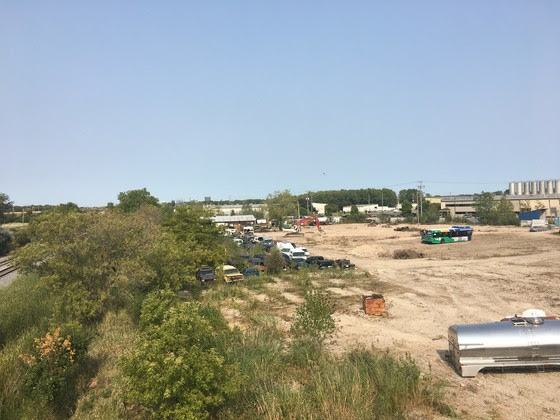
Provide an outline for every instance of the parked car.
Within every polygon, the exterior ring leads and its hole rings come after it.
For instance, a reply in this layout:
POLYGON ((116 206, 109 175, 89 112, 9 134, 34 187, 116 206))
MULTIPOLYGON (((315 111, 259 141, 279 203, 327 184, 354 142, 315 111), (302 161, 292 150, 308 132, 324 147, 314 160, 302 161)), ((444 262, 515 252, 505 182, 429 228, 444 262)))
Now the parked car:
POLYGON ((307 257, 307 256, 304 249, 302 248, 294 248, 289 251, 289 254, 292 259, 296 257, 300 257, 304 259, 304 261, 307 257))
POLYGON ((538 224, 540 225, 535 225, 530 227, 530 232, 539 232, 546 231, 548 230, 548 226, 543 224, 538 224))
POLYGON ((346 269, 355 269, 355 264, 351 263, 350 260, 346 259, 339 259, 335 260, 335 266, 339 268, 346 269))
POLYGON ((228 227, 225 231, 227 235, 234 236, 238 234, 238 233, 237 229, 228 227))
POLYGON ((243 270, 243 275, 244 277, 248 277, 252 276, 259 277, 260 275, 260 271, 256 268, 252 267, 254 268, 247 268, 243 270))
POLYGON ((205 284, 214 281, 216 277, 214 272, 210 267, 204 266, 198 269, 196 273, 196 278, 203 284, 205 284))
POLYGON ((264 238, 262 242, 262 245, 266 251, 268 251, 275 246, 275 243, 272 238, 264 238))
POLYGON ((243 239, 239 238, 234 238, 233 241, 239 246, 243 245, 244 243, 243 239))
POLYGON ((291 257, 290 265, 294 268, 299 270, 300 269, 309 267, 309 265, 307 262, 305 257, 293 257, 292 259, 291 257))
POLYGON ((331 268, 335 265, 333 260, 327 260, 323 258, 325 257, 319 256, 310 256, 308 257, 307 258, 307 263, 311 266, 316 266, 320 269, 331 268))
POLYGON ((288 256, 289 259, 291 256, 291 254, 292 248, 281 248, 280 251, 282 254, 288 256))
POLYGON ((264 258, 254 257, 253 257, 249 259, 249 262, 250 264, 255 266, 260 265, 264 265, 264 258))
POLYGON ((238 281, 243 279, 244 277, 243 276, 236 267, 229 265, 224 265, 220 267, 218 271, 220 276, 222 277, 225 282, 229 283, 238 281))

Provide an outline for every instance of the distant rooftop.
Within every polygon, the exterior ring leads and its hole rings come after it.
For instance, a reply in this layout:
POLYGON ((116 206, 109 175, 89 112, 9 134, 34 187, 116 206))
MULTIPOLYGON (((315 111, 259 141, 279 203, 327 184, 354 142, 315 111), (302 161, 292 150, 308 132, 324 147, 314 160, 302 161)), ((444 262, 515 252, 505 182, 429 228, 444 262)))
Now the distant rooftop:
POLYGON ((224 223, 247 222, 255 222, 256 218, 252 215, 231 215, 227 216, 215 216, 211 217, 212 222, 217 223, 224 223))

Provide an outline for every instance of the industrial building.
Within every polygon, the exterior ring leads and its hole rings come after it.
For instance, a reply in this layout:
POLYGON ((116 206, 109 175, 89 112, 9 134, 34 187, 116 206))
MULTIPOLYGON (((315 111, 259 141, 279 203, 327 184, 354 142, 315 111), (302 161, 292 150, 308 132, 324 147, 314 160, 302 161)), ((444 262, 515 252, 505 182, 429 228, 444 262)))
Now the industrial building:
POLYGON ((226 215, 221 216, 215 216, 211 217, 212 222, 218 225, 222 225, 226 226, 231 224, 232 225, 249 226, 253 226, 256 222, 256 218, 252 215, 232 215, 230 216, 226 215))
MULTIPOLYGON (((238 214, 242 214, 244 205, 240 204, 227 204, 221 205, 209 204, 205 204, 205 208, 209 210, 213 213, 217 215, 225 215, 238 214)), ((253 211, 262 211, 266 210, 266 204, 249 204, 249 205, 253 211)))
MULTIPOLYGON (((511 202, 513 206, 513 210, 517 213, 540 209, 544 209, 544 217, 558 217, 560 212, 560 179, 554 180, 526 181, 509 183, 509 190, 505 196, 506 199, 511 202)), ((456 195, 436 197, 441 200, 441 208, 442 214, 448 214, 452 217, 468 217, 476 214, 475 202, 475 195, 456 195)), ((495 195, 494 200, 499 200, 505 195, 495 195)))

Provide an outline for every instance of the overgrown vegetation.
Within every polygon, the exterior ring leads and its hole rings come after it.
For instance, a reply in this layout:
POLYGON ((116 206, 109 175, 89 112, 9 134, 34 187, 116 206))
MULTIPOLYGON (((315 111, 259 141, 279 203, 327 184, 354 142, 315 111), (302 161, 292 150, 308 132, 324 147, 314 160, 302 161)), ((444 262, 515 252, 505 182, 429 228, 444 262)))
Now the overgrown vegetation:
POLYGON ((10 251, 13 239, 13 233, 10 231, 6 229, 2 228, 0 228, 0 256, 4 256, 5 255, 10 251))
POLYGON ((239 249, 223 241, 222 232, 207 221, 203 208, 192 205, 169 208, 160 205, 145 189, 119 195, 119 205, 103 213, 80 212, 77 206, 63 205, 32 220, 15 255, 24 274, 0 292, 0 418, 92 419, 129 418, 343 418, 347 419, 404 417, 412 405, 447 413, 437 383, 423 376, 415 363, 409 358, 398 359, 370 348, 335 356, 328 350, 328 338, 335 332, 334 305, 326 291, 330 278, 352 279, 354 283, 373 281, 366 274, 337 270, 282 271, 284 258, 276 251, 267 255, 268 275, 234 284, 219 283, 203 287, 195 281, 194 272, 199 265, 216 265, 236 256, 239 249), (282 305, 282 297, 269 286, 276 280, 278 275, 304 301, 288 320, 290 328, 280 328, 268 305, 254 298, 257 293, 265 293, 282 305), (225 302, 238 311, 241 324, 251 326, 244 330, 230 327, 221 310, 225 302))
POLYGON ((519 223, 518 219, 513 209, 513 204, 503 196, 499 200, 495 200, 493 193, 483 193, 475 195, 475 205, 478 218, 481 224, 496 225, 518 225, 519 223))

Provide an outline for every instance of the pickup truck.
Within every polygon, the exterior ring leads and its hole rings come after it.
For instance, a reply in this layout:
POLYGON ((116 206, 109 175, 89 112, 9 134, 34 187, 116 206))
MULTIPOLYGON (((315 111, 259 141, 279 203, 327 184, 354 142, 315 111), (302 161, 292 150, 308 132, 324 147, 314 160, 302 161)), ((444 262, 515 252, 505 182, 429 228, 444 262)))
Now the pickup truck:
POLYGON ((224 265, 218 269, 219 273, 225 282, 228 283, 235 282, 243 279, 244 278, 242 274, 240 273, 236 267, 229 265, 224 265))
POLYGON ((311 256, 307 257, 307 263, 311 266, 316 266, 320 269, 332 268, 334 265, 334 261, 332 260, 328 260, 321 256, 311 256))
POLYGON ((203 284, 205 284, 211 282, 215 280, 215 276, 214 272, 210 267, 204 266, 198 269, 196 273, 196 278, 203 284))
POLYGON ((346 269, 355 269, 355 264, 351 263, 350 260, 346 259, 339 259, 335 260, 335 266, 339 268, 346 269))

